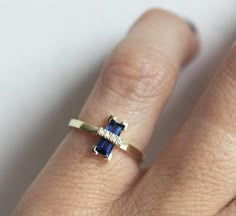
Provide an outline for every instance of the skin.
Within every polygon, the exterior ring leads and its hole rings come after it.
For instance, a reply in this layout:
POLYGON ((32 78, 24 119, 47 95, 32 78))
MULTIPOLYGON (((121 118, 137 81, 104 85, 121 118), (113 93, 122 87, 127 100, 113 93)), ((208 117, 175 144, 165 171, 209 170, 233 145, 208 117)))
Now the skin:
MULTIPOLYGON (((71 130, 47 164, 29 188, 19 203, 13 215, 17 216, 82 215, 116 216, 120 215, 161 216, 227 216, 236 215, 236 80, 236 44, 233 44, 225 59, 196 105, 191 115, 156 162, 149 169, 144 172, 136 161, 119 149, 114 148, 112 160, 108 163, 101 158, 90 154, 91 146, 100 139, 80 130, 71 130)), ((126 37, 113 51, 103 68, 91 93, 79 115, 79 119, 98 125, 103 125, 107 118, 111 113, 128 122, 130 126, 122 136, 142 151, 148 145, 154 126, 172 91, 181 67, 190 61, 198 51, 198 42, 197 37, 186 22, 179 17, 169 12, 161 10, 151 10, 143 15, 130 30, 126 37)))

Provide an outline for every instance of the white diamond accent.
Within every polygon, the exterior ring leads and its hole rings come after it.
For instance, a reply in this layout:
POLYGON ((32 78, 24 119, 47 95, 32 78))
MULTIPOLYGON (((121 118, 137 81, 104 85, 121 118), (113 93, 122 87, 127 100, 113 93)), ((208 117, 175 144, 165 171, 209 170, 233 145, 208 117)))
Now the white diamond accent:
POLYGON ((104 138, 109 139, 110 135, 110 132, 106 130, 104 137, 104 138))
POLYGON ((113 143, 117 145, 118 143, 117 144, 118 136, 115 135, 115 137, 113 141, 113 143))
POLYGON ((98 135, 103 136, 104 136, 105 132, 106 132, 103 128, 99 128, 98 132, 97 130, 98 135))
POLYGON ((117 141, 117 145, 121 145, 123 142, 123 141, 121 137, 118 137, 117 141))
POLYGON ((111 142, 114 142, 115 141, 117 136, 115 134, 111 134, 110 139, 111 142))
POLYGON ((121 145, 124 144, 124 140, 122 138, 115 134, 111 132, 106 129, 102 128, 99 128, 97 132, 98 135, 106 139, 112 143, 117 145, 121 145))

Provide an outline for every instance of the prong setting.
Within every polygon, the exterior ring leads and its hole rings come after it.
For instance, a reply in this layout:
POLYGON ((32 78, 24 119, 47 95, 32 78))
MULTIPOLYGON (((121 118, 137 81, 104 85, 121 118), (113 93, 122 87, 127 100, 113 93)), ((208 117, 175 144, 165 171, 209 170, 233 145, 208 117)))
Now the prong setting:
POLYGON ((98 154, 102 156, 108 160, 109 161, 112 157, 111 153, 114 146, 116 146, 125 151, 135 158, 140 162, 143 160, 143 153, 138 149, 134 146, 124 141, 120 136, 120 135, 124 129, 127 129, 128 124, 124 122, 120 122, 116 121, 114 116, 110 116, 109 121, 105 128, 99 127, 96 126, 78 119, 71 119, 69 122, 69 127, 86 131, 94 135, 98 135, 101 137, 98 143, 91 148, 91 152, 92 152, 97 155, 98 154))
POLYGON ((124 140, 119 136, 103 128, 99 128, 99 130, 97 132, 98 135, 104 138, 112 143, 116 145, 122 145, 124 142, 124 140))
POLYGON ((121 122, 121 123, 124 127, 125 132, 126 131, 128 127, 128 123, 126 122, 121 122))
POLYGON ((112 122, 110 121, 113 120, 117 121, 117 118, 115 116, 111 115, 110 115, 108 119, 108 123, 112 122))
POLYGON ((109 161, 111 161, 112 157, 112 153, 110 153, 108 157, 104 157, 109 161))
POLYGON ((93 145, 91 150, 94 154, 98 155, 98 151, 97 153, 96 148, 98 146, 94 145, 93 145))
POLYGON ((124 141, 120 136, 120 135, 122 131, 127 129, 128 125, 126 122, 123 122, 117 121, 116 117, 112 115, 110 115, 108 119, 108 125, 105 127, 107 128, 99 127, 96 133, 98 135, 102 138, 93 150, 94 153, 103 155, 103 157, 108 159, 108 161, 110 161, 112 157, 111 154, 112 148, 116 145, 120 147, 120 146, 124 145, 125 142, 124 141))

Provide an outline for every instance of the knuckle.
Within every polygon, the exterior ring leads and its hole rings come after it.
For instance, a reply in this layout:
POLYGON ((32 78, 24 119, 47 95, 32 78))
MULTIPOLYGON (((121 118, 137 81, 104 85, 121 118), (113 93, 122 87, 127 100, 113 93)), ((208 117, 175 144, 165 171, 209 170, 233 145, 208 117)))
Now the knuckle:
POLYGON ((104 85, 121 97, 138 102, 142 102, 144 100, 155 98, 161 96, 165 91, 161 90, 164 88, 167 89, 167 83, 172 80, 174 80, 169 78, 175 75, 176 67, 169 58, 165 55, 163 51, 154 46, 150 45, 130 45, 127 50, 127 46, 124 50, 123 47, 118 47, 109 60, 105 66, 101 78, 104 85))
MULTIPOLYGON (((198 128, 188 128, 187 135, 182 142, 187 143, 192 140, 198 139, 198 143, 193 143, 190 148, 180 154, 190 155, 183 160, 189 161, 189 157, 191 157, 192 162, 188 162, 188 166, 185 167, 184 172, 185 174, 189 175, 188 178, 194 177, 194 181, 195 180, 209 186, 209 188, 218 188, 219 191, 224 189, 224 185, 228 183, 230 178, 229 176, 234 169, 233 165, 236 161, 235 150, 235 134, 234 134, 222 126, 222 125, 208 119, 202 118, 194 118, 194 125, 202 125, 198 128)), ((182 172, 179 175, 181 178, 182 172)), ((199 188, 201 186, 199 183, 199 188)))
POLYGON ((236 114, 235 110, 236 104, 236 65, 234 66, 235 63, 232 61, 235 59, 233 54, 231 52, 226 58, 219 71, 213 78, 208 89, 200 100, 200 104, 195 112, 196 116, 202 119, 211 123, 216 126, 225 130, 225 132, 235 133, 236 129, 235 120, 236 122, 236 114))

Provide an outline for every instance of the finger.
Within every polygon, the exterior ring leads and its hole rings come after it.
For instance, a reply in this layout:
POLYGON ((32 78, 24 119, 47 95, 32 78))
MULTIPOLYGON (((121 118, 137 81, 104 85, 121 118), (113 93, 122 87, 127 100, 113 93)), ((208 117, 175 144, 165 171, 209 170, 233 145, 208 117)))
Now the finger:
MULTIPOLYGON (((110 114, 117 115, 119 119, 127 121, 130 126, 124 136, 125 139, 136 147, 142 150, 149 141, 155 122, 168 98, 174 85, 179 68, 183 64, 193 56, 197 49, 197 40, 187 24, 180 18, 170 13, 159 10, 154 10, 147 13, 135 24, 126 37, 115 49, 103 69, 90 96, 87 101, 80 115, 80 119, 102 127, 110 114)), ((72 131, 67 137, 36 182, 31 188, 26 196, 25 203, 30 202, 34 202, 34 206, 51 203, 51 208, 61 209, 66 204, 72 208, 82 209, 85 206, 97 206, 109 208, 109 203, 116 199, 122 193, 126 192, 137 180, 141 173, 138 163, 131 157, 127 155, 121 150, 114 148, 112 160, 108 163, 104 163, 103 159, 91 155, 90 150, 92 145, 97 143, 99 139, 87 133, 79 131, 72 131), (63 194, 60 200, 57 198, 57 202, 53 204, 53 200, 57 197, 62 195, 59 194, 63 194), (39 202, 32 197, 38 197, 39 202)))
MULTIPOLYGON (((139 196, 146 198, 151 195, 157 197, 159 201, 148 207, 156 209, 156 215, 176 215, 176 211, 182 215, 214 215, 234 198, 236 194, 236 97, 236 45, 234 44, 223 65, 211 82, 208 88, 201 98, 190 118, 181 130, 158 162, 147 174, 138 187, 137 192, 139 196), (155 180, 153 184, 147 183, 155 180), (141 191, 144 186, 146 190, 141 191)), ((144 208, 143 211, 148 210, 144 208)))

